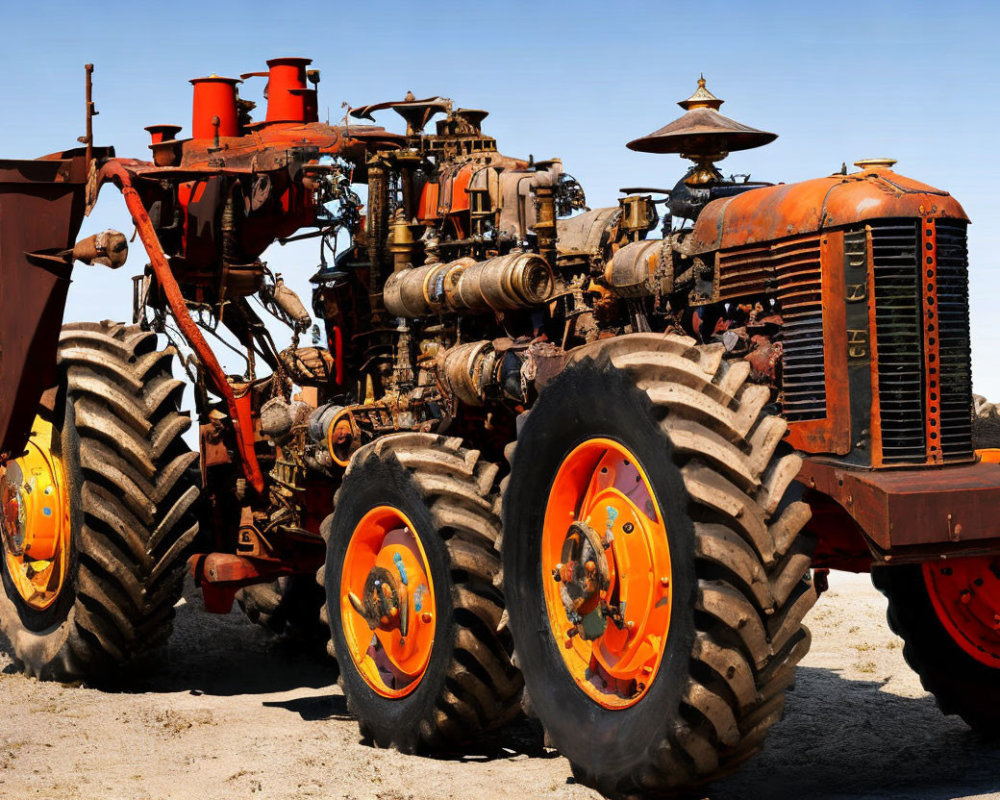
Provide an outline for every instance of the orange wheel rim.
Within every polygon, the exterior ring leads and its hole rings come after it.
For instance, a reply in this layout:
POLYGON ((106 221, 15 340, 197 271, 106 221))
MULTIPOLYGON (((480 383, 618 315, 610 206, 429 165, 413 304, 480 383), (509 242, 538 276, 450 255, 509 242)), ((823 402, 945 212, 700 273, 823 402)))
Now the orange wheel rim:
POLYGON ((38 416, 34 423, 25 454, 0 468, 0 544, 6 569, 15 589, 27 605, 37 610, 43 610, 51 606, 59 596, 68 570, 71 530, 69 493, 63 463, 53 452, 54 437, 58 435, 53 426, 38 416))
POLYGON ((929 596, 939 619, 955 642, 967 653, 978 661, 990 667, 1000 668, 1000 558, 992 556, 958 558, 944 562, 923 563, 923 573, 929 596))
POLYGON ((670 623, 672 603, 672 572, 666 525, 649 480, 640 462, 621 443, 596 437, 582 443, 563 459, 553 482, 545 512, 541 560, 543 590, 550 629, 569 672, 580 689, 606 709, 624 709, 637 703, 647 692, 660 667, 670 623))
POLYGON ((404 513, 390 506, 379 506, 366 513, 354 530, 346 552, 340 587, 340 613, 350 656, 364 680, 378 694, 392 699, 404 697, 416 689, 427 669, 433 647, 437 618, 433 581, 424 549, 412 523, 404 513))

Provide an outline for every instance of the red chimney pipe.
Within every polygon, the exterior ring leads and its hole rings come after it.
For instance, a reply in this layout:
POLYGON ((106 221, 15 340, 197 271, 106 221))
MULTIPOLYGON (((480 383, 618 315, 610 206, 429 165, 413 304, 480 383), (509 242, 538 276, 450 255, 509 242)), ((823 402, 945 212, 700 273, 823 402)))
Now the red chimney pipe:
POLYGON ((316 107, 315 90, 306 89, 306 66, 311 63, 311 59, 290 57, 267 60, 269 69, 267 95, 268 101, 266 122, 299 122, 316 121, 307 117, 316 115, 316 107))
POLYGON ((218 134, 221 137, 234 137, 239 135, 239 130, 236 99, 236 86, 240 80, 212 75, 208 77, 190 80, 194 87, 192 134, 194 139, 209 139, 214 138, 216 131, 213 121, 214 116, 219 118, 218 134))
POLYGON ((160 124, 148 126, 144 129, 149 132, 151 136, 151 144, 158 144, 165 141, 174 140, 181 129, 181 126, 170 124, 160 124))

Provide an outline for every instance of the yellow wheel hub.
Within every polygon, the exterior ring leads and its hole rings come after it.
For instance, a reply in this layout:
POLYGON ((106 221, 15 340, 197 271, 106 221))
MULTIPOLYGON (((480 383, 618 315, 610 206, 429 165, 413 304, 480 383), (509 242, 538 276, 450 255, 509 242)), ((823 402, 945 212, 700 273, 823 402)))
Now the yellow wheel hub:
POLYGON ((53 604, 58 597, 68 570, 71 531, 69 490, 62 461, 52 451, 58 433, 51 424, 36 416, 25 455, 0 467, 0 546, 6 569, 16 590, 26 604, 37 610, 44 610, 53 604))
POLYGON ((606 709, 620 709, 632 706, 644 696, 659 669, 669 631, 672 606, 672 572, 666 525, 650 482, 640 463, 626 447, 612 440, 597 438, 583 442, 564 458, 554 479, 545 513, 541 557, 543 589, 549 626, 572 678, 583 692, 606 709))

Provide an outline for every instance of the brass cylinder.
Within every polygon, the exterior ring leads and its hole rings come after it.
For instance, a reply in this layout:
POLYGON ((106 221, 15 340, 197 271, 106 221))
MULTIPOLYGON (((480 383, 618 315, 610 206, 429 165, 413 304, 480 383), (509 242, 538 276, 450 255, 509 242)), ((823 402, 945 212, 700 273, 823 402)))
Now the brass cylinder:
POLYGON ((468 266, 475 263, 474 259, 466 257, 449 263, 435 263, 416 268, 403 269, 389 276, 384 289, 384 303, 387 310, 394 316, 416 318, 440 313, 444 309, 451 309, 450 298, 454 297, 454 288, 462 271, 468 266))
POLYGON ((536 219, 533 227, 537 237, 537 244, 539 252, 550 264, 555 263, 557 255, 556 214, 554 194, 554 190, 551 184, 535 187, 535 203, 536 219))
POLYGON ((487 389, 493 381, 493 373, 496 362, 496 353, 490 341, 479 341, 459 345, 444 352, 439 358, 437 374, 440 387, 446 395, 454 396, 463 403, 474 406, 484 405, 487 389))
POLYGON ((553 290, 554 280, 547 262, 536 254, 519 253, 507 255, 481 262, 466 257, 444 264, 438 263, 402 270, 388 277, 384 291, 385 308, 395 316, 417 318, 445 311, 483 313, 493 310, 509 310, 532 307, 546 301, 553 290))
POLYGON ((647 297, 656 294, 668 294, 673 291, 673 274, 672 265, 663 240, 643 240, 625 245, 615 253, 605 272, 605 279, 615 293, 622 297, 630 298, 647 297))
POLYGON ((398 213, 390 225, 389 234, 389 248, 392 255, 394 272, 399 272, 412 264, 414 252, 416 245, 411 227, 403 215, 398 213))
POLYGON ((511 310, 531 307, 547 300, 553 290, 554 280, 548 263, 537 254, 520 253, 506 255, 480 262, 466 268, 461 275, 457 289, 457 300, 465 310, 477 312, 485 312, 491 310, 511 310))

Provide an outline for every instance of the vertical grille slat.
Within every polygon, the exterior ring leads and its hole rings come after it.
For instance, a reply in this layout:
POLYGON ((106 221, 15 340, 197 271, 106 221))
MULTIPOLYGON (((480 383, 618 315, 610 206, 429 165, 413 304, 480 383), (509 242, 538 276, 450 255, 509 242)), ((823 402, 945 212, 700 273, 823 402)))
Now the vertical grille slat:
POLYGON ((872 224, 871 231, 878 369, 878 396, 883 454, 885 463, 922 462, 926 460, 923 346, 923 318, 919 255, 920 231, 917 221, 886 221, 872 224))
POLYGON ((920 223, 915 220, 889 220, 871 223, 880 408, 884 463, 926 462, 926 377, 924 346, 925 325, 927 335, 937 338, 940 366, 937 400, 940 416, 939 448, 945 461, 972 458, 971 421, 971 361, 968 309, 968 266, 965 222, 939 219, 935 224, 936 250, 936 276, 935 319, 924 318, 920 223))
POLYGON ((783 323, 781 332, 777 338, 783 345, 782 370, 782 401, 784 415, 789 422, 823 419, 827 414, 822 307, 820 243, 817 237, 787 243, 774 248, 771 255, 783 323))
POLYGON ((967 243, 967 225, 961 221, 939 220, 936 225, 937 278, 941 384, 941 447, 945 458, 968 458, 972 456, 972 399, 970 335, 968 309, 969 299, 967 243))
POLYGON ((819 237, 809 236, 773 246, 752 246, 719 254, 719 296, 729 299, 775 291, 783 322, 781 332, 774 338, 782 343, 782 404, 784 417, 791 422, 824 419, 827 415, 827 405, 823 330, 820 243, 819 237))

